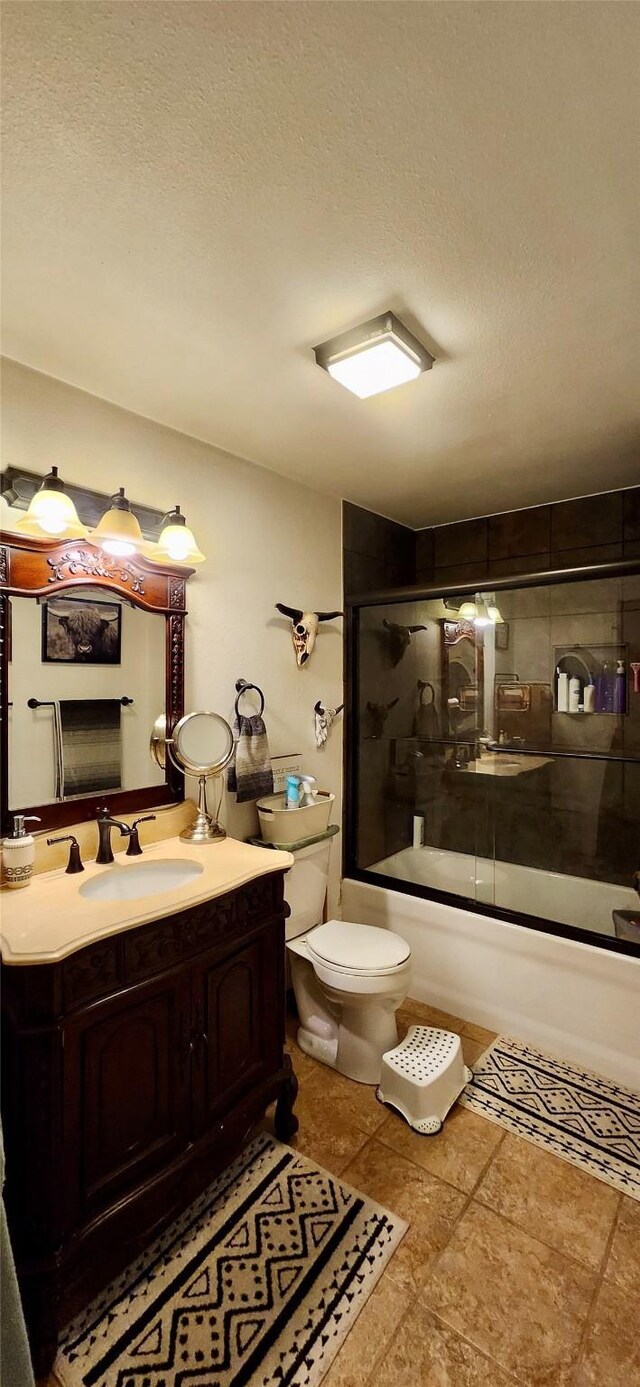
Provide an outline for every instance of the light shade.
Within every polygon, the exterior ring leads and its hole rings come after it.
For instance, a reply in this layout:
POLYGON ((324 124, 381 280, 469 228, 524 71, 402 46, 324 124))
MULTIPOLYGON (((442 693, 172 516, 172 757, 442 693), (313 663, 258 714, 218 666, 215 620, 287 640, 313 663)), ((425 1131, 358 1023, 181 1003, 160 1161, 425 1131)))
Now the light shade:
POLYGON ((462 603, 459 608, 459 614, 460 618, 469 621, 473 621, 477 614, 477 610, 475 602, 469 600, 462 603))
POLYGON ((64 490, 64 484, 58 475, 58 468, 54 466, 44 479, 32 498, 25 516, 14 525, 15 532, 24 533, 36 538, 57 538, 61 539, 86 538, 88 534, 87 528, 80 522, 74 503, 64 490))
POLYGON ((184 515, 181 513, 180 506, 177 506, 165 516, 162 529, 158 543, 150 556, 158 561, 163 560, 176 563, 197 564, 205 561, 205 556, 199 549, 192 531, 187 525, 184 515))
POLYGON ((393 313, 387 312, 355 329, 342 334, 314 348, 317 363, 342 385, 362 399, 381 393, 414 379, 433 366, 434 358, 393 313))
POLYGON ((111 498, 110 506, 93 531, 91 537, 108 553, 117 557, 127 557, 144 548, 145 544, 139 524, 131 509, 123 487, 111 498))

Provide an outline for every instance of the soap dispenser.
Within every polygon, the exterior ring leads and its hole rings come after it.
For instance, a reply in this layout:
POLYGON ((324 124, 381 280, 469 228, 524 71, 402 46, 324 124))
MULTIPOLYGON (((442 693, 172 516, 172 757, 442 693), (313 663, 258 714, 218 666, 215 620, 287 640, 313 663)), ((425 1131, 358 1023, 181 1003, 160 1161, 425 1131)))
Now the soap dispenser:
POLYGON ((13 817, 13 833, 2 842, 2 871, 4 884, 8 887, 14 889, 27 887, 31 882, 35 857, 35 842, 33 836, 25 830, 25 824, 32 822, 39 823, 40 819, 36 816, 26 816, 16 813, 13 817))

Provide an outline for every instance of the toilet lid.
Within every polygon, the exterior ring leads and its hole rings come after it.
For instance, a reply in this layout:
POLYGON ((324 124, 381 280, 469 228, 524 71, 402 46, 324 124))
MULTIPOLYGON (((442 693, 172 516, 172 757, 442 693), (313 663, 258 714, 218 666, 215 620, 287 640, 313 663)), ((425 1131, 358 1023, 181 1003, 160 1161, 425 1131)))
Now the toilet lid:
POLYGON ((410 956, 410 948, 404 939, 387 929, 356 923, 332 920, 311 931, 307 937, 307 946, 311 954, 328 964, 356 972, 372 974, 392 969, 406 962, 410 956))

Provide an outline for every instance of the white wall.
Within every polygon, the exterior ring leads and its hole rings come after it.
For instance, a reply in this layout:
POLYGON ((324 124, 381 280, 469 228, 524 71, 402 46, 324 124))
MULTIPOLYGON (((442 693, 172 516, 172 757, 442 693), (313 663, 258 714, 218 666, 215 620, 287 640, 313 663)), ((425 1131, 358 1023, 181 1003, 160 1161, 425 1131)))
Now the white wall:
POLYGON ((406 939, 412 949, 412 996, 476 1023, 523 1040, 636 1089, 640 1089, 640 959, 554 936, 432 901, 345 879, 342 900, 343 918, 390 928, 406 939))
MULTIPOLYGON (((288 624, 274 609, 275 602, 324 610, 342 608, 340 502, 40 374, 5 359, 3 366, 3 464, 44 472, 56 463, 64 480, 108 492, 124 484, 131 499, 167 510, 179 502, 208 560, 189 583, 186 655, 186 709, 209 708, 232 720, 236 678, 241 676, 262 685, 266 701, 265 717, 272 755, 302 751, 305 768, 338 795, 333 821, 341 822, 342 718, 335 723, 324 751, 315 750, 313 706, 318 697, 332 706, 342 701, 342 620, 322 625, 313 657, 301 671, 296 668, 288 624)), ((254 806, 237 806, 230 797, 222 814, 232 835, 243 838, 258 829, 254 806)), ((339 876, 340 838, 333 844, 331 910, 336 908, 339 876)))

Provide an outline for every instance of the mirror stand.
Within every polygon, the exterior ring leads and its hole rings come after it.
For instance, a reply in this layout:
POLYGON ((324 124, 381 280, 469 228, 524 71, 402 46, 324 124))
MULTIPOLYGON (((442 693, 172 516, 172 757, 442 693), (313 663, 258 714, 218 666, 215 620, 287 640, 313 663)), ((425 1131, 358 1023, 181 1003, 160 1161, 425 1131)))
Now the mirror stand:
POLYGON ((198 778, 199 785, 197 814, 192 824, 185 829, 180 835, 180 840, 197 845, 202 845, 213 842, 219 842, 226 838, 226 831, 208 811, 207 800, 207 774, 200 774, 198 778))

